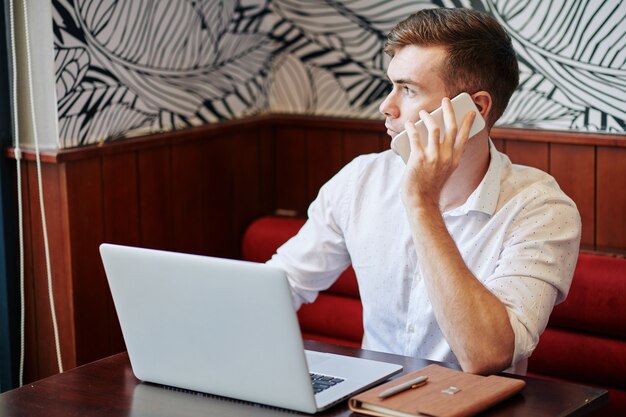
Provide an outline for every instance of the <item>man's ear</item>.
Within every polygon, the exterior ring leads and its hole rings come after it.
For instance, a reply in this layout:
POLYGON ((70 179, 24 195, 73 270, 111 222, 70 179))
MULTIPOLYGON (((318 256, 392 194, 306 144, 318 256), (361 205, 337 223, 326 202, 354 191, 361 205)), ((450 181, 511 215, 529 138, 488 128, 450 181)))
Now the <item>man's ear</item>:
POLYGON ((490 113, 491 115, 493 102, 490 93, 481 90, 471 95, 471 96, 482 116, 488 122, 490 113))

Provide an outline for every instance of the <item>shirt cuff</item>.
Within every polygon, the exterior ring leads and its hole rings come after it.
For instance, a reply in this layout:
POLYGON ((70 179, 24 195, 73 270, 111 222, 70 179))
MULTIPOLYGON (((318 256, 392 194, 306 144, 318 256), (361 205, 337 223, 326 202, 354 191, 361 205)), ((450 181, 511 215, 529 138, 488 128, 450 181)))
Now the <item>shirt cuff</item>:
POLYGON ((521 364, 526 369, 527 358, 532 354, 538 342, 531 340, 528 330, 522 323, 512 307, 505 306, 513 332, 515 341, 514 346, 514 351, 510 369, 513 368, 515 373, 519 373, 517 369, 521 364))

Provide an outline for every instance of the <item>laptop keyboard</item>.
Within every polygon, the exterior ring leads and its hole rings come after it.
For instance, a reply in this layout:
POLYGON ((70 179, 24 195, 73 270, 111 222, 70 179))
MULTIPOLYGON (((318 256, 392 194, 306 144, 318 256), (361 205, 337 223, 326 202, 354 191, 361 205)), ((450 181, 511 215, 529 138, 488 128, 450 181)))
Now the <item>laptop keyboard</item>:
POLYGON ((314 393, 317 394, 323 391, 344 381, 344 379, 325 375, 310 373, 311 380, 312 386, 313 384, 314 393))

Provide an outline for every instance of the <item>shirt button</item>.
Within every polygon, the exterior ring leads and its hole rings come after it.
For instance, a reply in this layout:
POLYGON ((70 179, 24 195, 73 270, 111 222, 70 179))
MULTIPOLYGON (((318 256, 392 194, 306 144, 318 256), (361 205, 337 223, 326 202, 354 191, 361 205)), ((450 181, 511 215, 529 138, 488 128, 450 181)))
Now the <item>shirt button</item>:
POLYGON ((413 333, 415 329, 413 324, 410 324, 408 327, 408 331, 409 333, 413 333))

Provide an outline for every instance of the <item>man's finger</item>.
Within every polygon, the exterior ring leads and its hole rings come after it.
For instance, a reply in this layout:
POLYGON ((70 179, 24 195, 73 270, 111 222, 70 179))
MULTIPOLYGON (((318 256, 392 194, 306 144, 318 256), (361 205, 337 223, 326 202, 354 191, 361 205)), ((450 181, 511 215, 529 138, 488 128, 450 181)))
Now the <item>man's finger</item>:
POLYGON ((424 151, 419 133, 414 124, 414 122, 410 121, 405 121, 405 127, 409 141, 410 153, 416 152, 422 155, 424 151))
POLYGON ((443 117, 445 129, 442 143, 446 143, 446 145, 452 148, 454 144, 457 137, 457 126, 455 113, 451 102, 449 98, 445 97, 442 101, 442 105, 443 117))
POLYGON ((427 152, 433 156, 437 156, 439 151, 440 131, 440 126, 438 126, 431 115, 425 110, 421 110, 419 113, 420 117, 428 131, 428 141, 426 147, 427 152))
POLYGON ((469 134, 474 121, 476 117, 475 111, 470 111, 464 117, 459 131, 457 137, 454 147, 455 151, 462 150, 469 138, 469 134))

